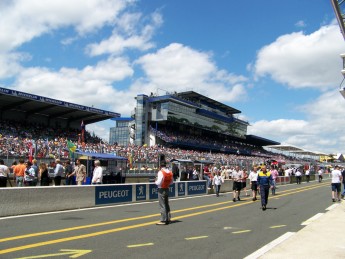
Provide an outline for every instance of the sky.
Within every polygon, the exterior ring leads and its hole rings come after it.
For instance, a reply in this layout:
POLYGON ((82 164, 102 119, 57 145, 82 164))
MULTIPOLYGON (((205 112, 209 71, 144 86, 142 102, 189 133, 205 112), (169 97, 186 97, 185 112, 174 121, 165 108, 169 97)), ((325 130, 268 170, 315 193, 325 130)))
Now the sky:
MULTIPOLYGON (((343 79, 341 53, 345 53, 345 42, 342 36, 329 0, 249 1, 224 0, 50 0, 2 0, 0 4, 0 86, 30 93, 119 113, 124 117, 129 117, 136 104, 134 97, 141 94, 194 91, 240 110, 239 118, 249 122, 248 133, 315 152, 334 153, 345 153, 345 99, 338 93, 343 79)), ((106 121, 88 125, 86 129, 108 141, 110 127, 114 126, 114 121, 106 121)))

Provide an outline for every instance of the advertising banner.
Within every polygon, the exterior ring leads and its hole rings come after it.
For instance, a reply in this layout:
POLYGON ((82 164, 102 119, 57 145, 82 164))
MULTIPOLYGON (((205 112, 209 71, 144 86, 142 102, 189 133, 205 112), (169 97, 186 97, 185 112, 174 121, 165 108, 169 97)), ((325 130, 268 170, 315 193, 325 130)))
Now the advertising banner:
POLYGON ((96 205, 107 204, 115 203, 128 202, 132 202, 132 185, 115 185, 111 186, 96 186, 95 191, 95 203, 96 205))
POLYGON ((146 200, 146 184, 140 184, 136 185, 136 201, 139 201, 146 200))
POLYGON ((205 194, 207 193, 206 181, 197 181, 193 182, 187 182, 187 195, 205 194))
MULTIPOLYGON (((150 201, 152 199, 158 199, 158 189, 157 185, 153 184, 150 184, 149 189, 149 197, 150 201)), ((173 183, 173 184, 169 186, 169 197, 175 197, 175 183, 173 183)))

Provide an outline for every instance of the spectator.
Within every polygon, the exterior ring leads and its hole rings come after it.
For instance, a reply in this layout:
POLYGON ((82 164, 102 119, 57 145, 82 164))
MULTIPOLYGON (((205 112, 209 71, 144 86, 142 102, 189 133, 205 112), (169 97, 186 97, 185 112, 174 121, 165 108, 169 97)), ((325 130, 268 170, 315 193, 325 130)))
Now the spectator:
POLYGON ((35 181, 35 171, 33 167, 32 168, 32 163, 29 161, 28 161, 24 164, 26 164, 25 176, 24 177, 24 182, 26 186, 35 186, 36 182, 35 181))
POLYGON ((16 183, 17 187, 23 187, 24 183, 24 178, 26 167, 26 166, 23 159, 19 159, 19 164, 15 166, 13 171, 14 173, 14 179, 16 183))
POLYGON ((8 175, 10 171, 8 167, 5 165, 3 160, 1 158, 0 160, 0 187, 6 187, 7 185, 8 175))
POLYGON ((63 173, 64 173, 64 169, 61 163, 60 159, 56 159, 55 161, 54 176, 54 184, 55 186, 59 186, 61 185, 61 181, 63 173))
POLYGON ((95 160, 94 163, 95 167, 93 173, 92 184, 100 184, 102 183, 103 175, 103 170, 101 166, 100 167, 100 162, 99 160, 95 160))
POLYGON ((70 160, 67 160, 65 163, 65 177, 66 185, 74 185, 75 183, 73 175, 73 170, 70 160))
POLYGON ((50 180, 48 172, 47 164, 45 163, 40 163, 39 167, 40 183, 41 186, 49 186, 49 182, 50 180))
POLYGON ((80 159, 76 159, 76 165, 72 174, 70 177, 75 175, 76 179, 77 185, 81 185, 86 182, 86 167, 81 163, 80 159))

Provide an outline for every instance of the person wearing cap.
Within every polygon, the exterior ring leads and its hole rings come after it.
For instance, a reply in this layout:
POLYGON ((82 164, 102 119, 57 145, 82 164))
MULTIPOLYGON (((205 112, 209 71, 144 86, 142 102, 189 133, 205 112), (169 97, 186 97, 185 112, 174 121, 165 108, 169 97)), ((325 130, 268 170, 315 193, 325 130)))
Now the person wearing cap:
POLYGON ((258 176, 257 181, 260 188, 261 202, 262 208, 263 212, 264 210, 265 212, 268 201, 269 191, 270 187, 273 188, 272 183, 272 177, 271 172, 267 171, 267 170, 266 166, 262 166, 261 169, 261 170, 258 174, 258 176))
POLYGON ((170 219, 171 217, 170 213, 169 196, 169 187, 173 182, 173 173, 167 168, 166 167, 166 161, 161 161, 160 164, 160 170, 158 173, 155 183, 158 187, 158 197, 159 205, 161 216, 161 220, 156 224, 159 225, 166 225, 170 223, 170 219))

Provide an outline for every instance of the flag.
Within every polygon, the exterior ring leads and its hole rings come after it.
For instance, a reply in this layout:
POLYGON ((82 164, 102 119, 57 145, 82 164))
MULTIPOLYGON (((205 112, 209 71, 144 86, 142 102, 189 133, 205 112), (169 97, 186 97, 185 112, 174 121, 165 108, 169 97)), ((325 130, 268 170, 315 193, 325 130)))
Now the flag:
POLYGON ((84 130, 85 130, 85 125, 82 119, 81 124, 81 129, 84 130))
POLYGON ((81 124, 81 141, 82 143, 85 142, 85 136, 84 138, 85 132, 85 125, 82 119, 81 124))
POLYGON ((77 148, 75 144, 72 142, 68 140, 67 141, 67 146, 70 153, 72 152, 72 153, 76 151, 77 148))

